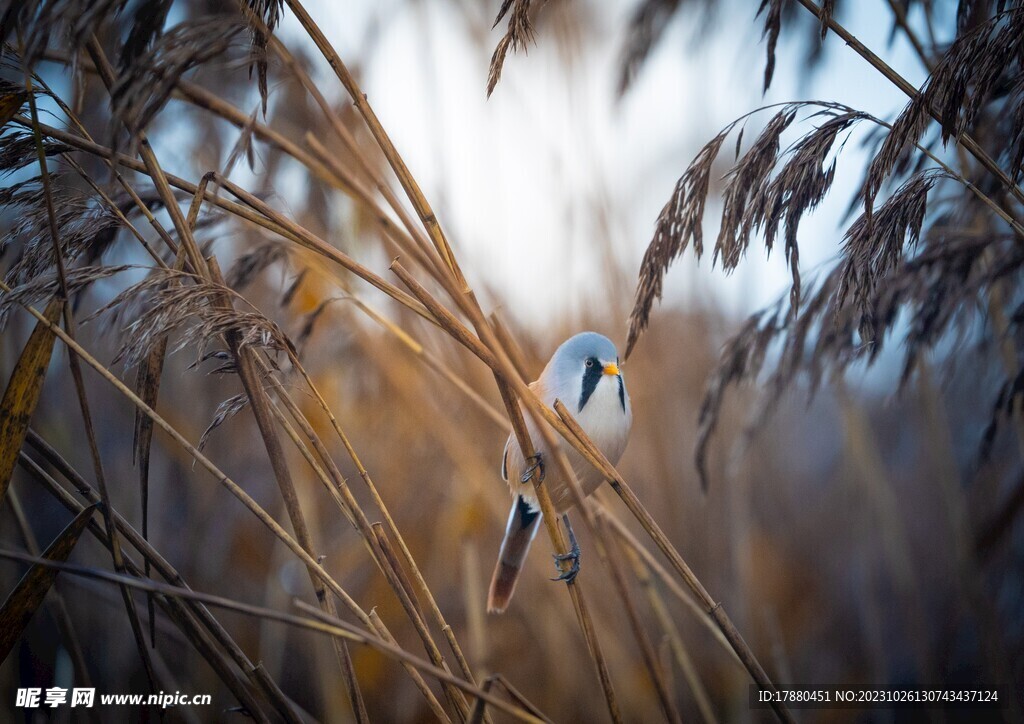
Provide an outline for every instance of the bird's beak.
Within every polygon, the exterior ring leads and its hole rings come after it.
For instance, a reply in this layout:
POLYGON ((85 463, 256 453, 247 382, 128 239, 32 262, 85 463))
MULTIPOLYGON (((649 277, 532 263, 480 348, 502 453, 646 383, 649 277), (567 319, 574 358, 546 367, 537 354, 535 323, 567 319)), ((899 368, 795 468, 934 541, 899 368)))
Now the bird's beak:
POLYGON ((603 369, 604 374, 609 375, 613 375, 618 376, 620 373, 618 366, 614 363, 610 363, 605 365, 603 369))

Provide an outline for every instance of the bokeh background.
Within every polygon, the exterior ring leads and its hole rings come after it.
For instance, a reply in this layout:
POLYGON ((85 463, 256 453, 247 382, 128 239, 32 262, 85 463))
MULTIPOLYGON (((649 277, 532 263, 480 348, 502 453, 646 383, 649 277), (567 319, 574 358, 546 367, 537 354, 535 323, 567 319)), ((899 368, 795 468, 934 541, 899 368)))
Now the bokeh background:
MULTIPOLYGON (((998 361, 968 345, 941 344, 915 378, 901 388, 898 344, 868 369, 859 364, 811 394, 802 378, 764 415, 757 382, 731 391, 710 448, 710 487, 703 493, 694 464, 698 411, 721 348, 748 315, 789 292, 787 262, 756 248, 734 274, 684 255, 666 278, 666 296, 624 369, 635 411, 633 437, 619 468, 781 687, 843 689, 917 687, 1019 690, 1024 676, 1024 529, 1019 525, 1021 453, 1011 426, 999 430, 986 459, 977 454, 998 389, 998 361)), ((504 25, 491 29, 498 3, 456 0, 343 3, 309 0, 305 5, 351 68, 435 210, 485 309, 499 311, 535 375, 562 338, 585 328, 605 333, 623 348, 638 268, 658 214, 690 159, 727 122, 762 105, 804 98, 835 100, 889 119, 905 104, 901 94, 834 37, 821 44, 816 19, 795 8, 779 42, 775 82, 765 94, 758 2, 666 2, 659 39, 624 91, 620 81, 636 0, 550 2, 535 11, 536 42, 509 57, 495 94, 485 96, 488 61, 504 25)), ((392 318, 497 410, 502 407, 489 371, 423 322, 358 281, 311 261, 280 255, 245 281, 244 295, 298 341, 303 359, 359 452, 476 671, 501 673, 554 721, 601 721, 607 713, 567 595, 553 582, 547 541, 539 537, 509 612, 499 617, 484 613, 484 595, 504 525, 509 500, 497 468, 507 430, 362 311, 350 294, 392 318)), ((158 432, 152 450, 150 538, 194 588, 281 610, 311 593, 303 566, 172 441, 158 432)), ((255 140, 239 155, 239 128, 174 97, 148 127, 163 167, 191 180, 214 168, 383 275, 393 254, 362 209, 272 146, 255 140)), ((299 706, 323 721, 348 721, 352 715, 326 639, 226 612, 217 617, 299 706)), ((365 609, 375 608, 405 648, 419 651, 419 641, 355 532, 290 449, 298 489, 327 567, 365 609)), ((100 692, 145 691, 146 685, 118 591, 104 583, 66 576, 58 583, 100 692)), ((633 636, 587 534, 577 526, 584 554, 584 585, 628 722, 662 717, 633 636)), ((167 358, 158 410, 195 441, 240 384, 188 346, 167 358)), ((686 605, 667 595, 669 610, 719 721, 760 721, 768 715, 748 708, 749 679, 686 605)), ((113 503, 131 521, 139 521, 139 492, 132 457, 133 410, 88 370, 86 375, 113 503)), ((42 609, 0 671, 0 721, 24 717, 10 706, 16 687, 69 682, 71 662, 50 611, 42 609)), ((843 151, 832 195, 801 227, 801 264, 809 277, 833 264, 867 155, 856 132, 843 151)), ((244 411, 213 430, 205 450, 279 520, 287 519, 252 416, 244 411)), ((214 694, 214 707, 175 710, 172 718, 230 721, 231 695, 173 624, 158 616, 157 668, 168 689, 214 694)), ((80 471, 92 470, 64 350, 59 343, 33 426, 80 471)), ((422 699, 395 662, 357 646, 353 660, 373 720, 430 721, 422 699)), ((894 32, 890 2, 838 3, 837 18, 917 86, 926 76, 903 34, 894 32)), ((346 163, 321 114, 288 74, 272 63, 266 124, 302 146, 312 134, 346 163)), ((188 76, 249 116, 260 105, 241 35, 230 52, 188 76)), ((295 19, 286 11, 277 34, 302 62, 344 122, 373 150, 343 90, 295 19)), ((105 92, 94 77, 73 82, 62 64, 43 63, 39 74, 78 108, 97 139, 110 140, 105 92)), ((225 266, 270 248, 263 232, 212 216, 199 233, 225 266)), ((19 469, 12 481, 39 541, 51 540, 68 514, 19 469)), ((655 619, 644 617, 684 720, 701 718, 696 699, 655 619)), ((128 381, 135 375, 114 361, 124 330, 100 317, 79 330, 84 344, 128 381)), ((29 316, 14 312, 0 342, 0 379, 8 377, 31 327, 29 316)), ((917 720, 922 711, 802 711, 804 721, 917 720)), ((93 285, 77 303, 83 317, 145 272, 133 270, 93 285)), ((167 24, 234 11, 231 2, 175 2, 167 24)), ((95 540, 83 539, 72 560, 109 567, 109 556, 95 540)), ((8 506, 0 507, 0 547, 24 547, 8 506)), ((354 467, 338 443, 330 449, 363 504, 371 506, 354 467)), ((146 264, 138 248, 118 241, 103 262, 146 264)), ((26 567, 0 562, 0 591, 12 588, 26 567)), ((713 238, 720 209, 713 185, 705 233, 713 238)), ((938 29, 956 12, 955 3, 934 3, 938 29)), ((623 520, 630 518, 607 489, 598 496, 623 520)), ((0 269, 17 257, 16 244, 6 247, 0 269)), ((100 179, 106 172, 94 159, 82 159, 100 179)), ((971 716, 931 712, 937 721, 971 716)), ((1016 717, 1010 704, 992 716, 1016 717)), ((316 404, 297 395, 312 417, 316 404)))

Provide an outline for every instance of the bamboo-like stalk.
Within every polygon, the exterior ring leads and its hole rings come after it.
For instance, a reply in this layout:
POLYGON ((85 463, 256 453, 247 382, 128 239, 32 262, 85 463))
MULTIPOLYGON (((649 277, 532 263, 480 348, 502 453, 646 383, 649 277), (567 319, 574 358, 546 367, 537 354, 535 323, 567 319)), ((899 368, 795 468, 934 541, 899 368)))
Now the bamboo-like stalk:
MULTIPOLYGON (((612 487, 653 540, 700 602, 706 613, 711 616, 759 688, 766 691, 775 691, 774 686, 750 648, 743 639, 720 604, 715 602, 650 514, 627 485, 622 477, 581 429, 563 405, 556 405, 557 413, 541 403, 532 390, 520 381, 516 391, 522 400, 534 410, 608 479, 612 487)), ((486 347, 408 273, 398 262, 390 266, 395 273, 434 316, 438 323, 457 340, 473 352, 499 376, 503 369, 492 351, 486 347)), ((773 708, 782 721, 790 721, 792 717, 783 703, 775 701, 773 708)))
MULTIPOLYGON (((261 363, 261 370, 269 384, 316 451, 323 465, 319 466, 295 434, 293 440, 300 451, 330 491, 336 502, 359 532, 375 561, 408 613, 409 609, 405 604, 403 597, 406 591, 385 559, 385 554, 371 524, 353 495, 344 477, 329 454, 325 446, 308 421, 265 363, 261 363)), ((443 668, 447 666, 428 630, 410 614, 410 618, 417 630, 432 661, 443 668)), ((446 695, 457 711, 464 708, 468 712, 468 707, 455 692, 446 687, 446 695)), ((308 384, 329 414, 333 417, 312 381, 302 370, 308 384)), ((287 421, 282 419, 282 424, 288 431, 287 421)), ((444 712, 438 705, 436 711, 444 712)), ((472 681, 472 677, 467 675, 467 680, 472 681)), ((295 363, 301 369, 297 359, 295 363)), ((446 715, 439 718, 447 719, 446 715)), ((343 438, 347 445, 347 438, 343 438)))
MULTIPOLYGON (((299 79, 302 86, 314 99, 330 122, 336 134, 351 151, 359 164, 405 226, 406 232, 397 226, 373 199, 371 190, 339 164, 314 135, 306 133, 306 141, 317 155, 312 155, 286 136, 264 124, 256 122, 240 109, 198 85, 180 78, 175 85, 175 96, 189 103, 229 122, 241 129, 250 129, 255 137, 279 149, 302 164, 324 183, 340 189, 366 208, 372 220, 379 225, 383 233, 426 269, 436 275, 438 270, 432 257, 423 253, 423 246, 429 244, 413 225, 411 219, 386 183, 373 171, 351 136, 327 105, 326 101, 301 67, 277 38, 271 36, 273 48, 299 79)), ((57 62, 68 64, 71 59, 59 53, 49 52, 46 57, 57 62)), ((243 11, 251 20, 261 22, 243 3, 243 11)), ((86 70, 98 72, 96 64, 84 65, 86 70)), ((153 224, 154 219, 147 208, 145 212, 153 224)), ((88 137, 84 127, 79 126, 79 132, 88 137)), ((164 233, 160 235, 169 241, 164 233)))
MULTIPOLYGON (((617 558, 608 548, 604 540, 603 529, 599 527, 584 497, 581 487, 574 471, 554 434, 545 423, 536 409, 530 408, 530 413, 545 442, 546 449, 553 452, 554 463, 559 470, 560 478, 565 480, 588 529, 594 537, 596 547, 600 558, 611 570, 616 591, 623 606, 663 710, 668 721, 679 722, 680 717, 670 696, 651 644, 643 629, 634 603, 628 589, 625 575, 617 558)), ((542 502, 542 513, 557 521, 546 487, 538 480, 535 487, 548 498, 547 512, 542 502)), ((598 649, 594 656, 599 668, 599 675, 608 676, 607 670, 600 667, 605 663, 598 649)), ((524 426, 521 432, 528 444, 532 444, 524 420, 520 419, 524 426)), ((585 616, 581 616, 581 622, 584 626, 591 625, 585 616)), ((609 706, 614 715, 612 696, 609 706)), ((518 411, 518 405, 513 399, 513 405, 518 411)), ((593 642, 597 646, 596 634, 593 642)), ((607 685, 611 691, 610 679, 607 685)))
POLYGON ((337 637, 368 646, 389 657, 406 663, 440 680, 447 681, 473 697, 482 698, 490 704, 522 721, 537 724, 544 724, 544 720, 454 676, 386 641, 371 635, 344 621, 327 616, 317 608, 300 601, 295 601, 295 607, 307 613, 308 617, 294 615, 192 590, 78 565, 37 558, 17 551, 0 550, 0 558, 47 566, 69 574, 91 578, 159 594, 163 596, 198 601, 207 605, 237 612, 248 616, 271 620, 337 637))
MULTIPOLYGON (((456 339, 478 353, 491 366, 521 451, 527 460, 536 454, 526 427, 522 411, 511 388, 502 374, 502 368, 494 353, 486 347, 442 306, 397 261, 392 263, 391 268, 416 297, 427 307, 441 326, 456 339)), ((621 716, 612 685, 610 674, 597 638, 589 612, 576 581, 571 579, 567 584, 576 614, 598 674, 612 720, 621 722, 621 716)), ((539 466, 531 476, 546 529, 556 555, 565 556, 569 551, 569 547, 558 526, 558 521, 552 501, 539 473, 539 466)), ((568 571, 568 560, 564 559, 563 564, 568 571)))
MULTIPOLYGON (((261 689, 272 705, 287 719, 292 719, 291 709, 277 684, 265 673, 261 676, 257 675, 256 668, 240 647, 207 608, 200 603, 189 600, 188 605, 193 615, 216 640, 236 665, 257 688, 261 689)), ((113 517, 118 530, 139 553, 169 584, 183 588, 189 588, 188 584, 173 566, 114 509, 113 517)), ((99 502, 100 498, 87 482, 77 472, 46 440, 30 429, 27 440, 34 449, 69 481, 89 504, 99 502)), ((36 477, 61 504, 75 515, 85 506, 80 504, 55 480, 23 453, 20 461, 23 467, 36 477)), ((97 527, 92 529, 102 540, 106 540, 104 531, 97 527)))
POLYGON ((743 664, 722 632, 714 621, 694 598, 692 592, 688 593, 654 556, 651 552, 644 547, 621 521, 607 509, 595 505, 595 514, 609 524, 618 538, 626 547, 628 551, 639 556, 644 564, 671 593, 691 611, 698 622, 704 627, 729 655, 731 660, 743 668, 743 664))
MULTIPOLYGON (((429 242, 423 235, 391 187, 365 156, 355 138, 327 102, 323 95, 302 66, 296 60, 281 40, 268 32, 271 49, 279 56, 320 109, 335 135, 355 160, 359 169, 373 185, 397 216, 412 239, 417 242, 412 247, 424 250, 428 248, 429 242)), ((327 163, 327 154, 322 153, 325 149, 316 138, 307 133, 307 139, 314 151, 320 154, 328 167, 334 168, 335 164, 327 163)), ((247 16, 253 18, 263 27, 262 20, 250 13, 247 16)), ((427 269, 438 268, 428 264, 427 269)))
MULTIPOLYGON (((46 603, 58 625, 74 668, 76 683, 84 687, 92 687, 92 678, 85 660, 79 636, 70 615, 63 594, 55 584, 46 598, 46 603)), ((25 545, 26 550, 35 557, 41 557, 42 550, 25 514, 16 488, 11 484, 6 492, 5 497, 25 545)), ((90 709, 88 716, 93 722, 99 722, 98 713, 90 709)))
MULTIPOLYGON (((329 590, 341 600, 351 612, 384 641, 392 643, 394 639, 380 621, 375 622, 323 568, 319 562, 314 559, 250 496, 162 417, 142 400, 138 396, 61 329, 49 323, 41 313, 30 305, 20 305, 38 320, 43 320, 50 330, 95 370, 122 395, 138 408, 188 452, 194 459, 237 498, 282 542, 311 570, 320 578, 329 590)), ((0 290, 10 294, 11 288, 0 280, 0 290)))
MULTIPOLYGON (((187 638, 195 643, 198 651, 221 676, 222 680, 242 706, 250 710, 258 721, 270 722, 252 694, 233 673, 223 654, 210 644, 205 634, 200 636, 195 629, 189 628, 190 618, 179 616, 173 619, 192 635, 187 638)), ((69 493, 22 451, 19 455, 19 464, 39 482, 70 511, 77 514, 85 507, 77 502, 69 493)), ((79 488, 79 492, 92 502, 100 501, 99 496, 77 474, 73 481, 79 488)), ((91 520, 88 528, 94 537, 107 547, 112 547, 106 530, 91 520)), ((133 531, 116 511, 111 512, 119 531, 131 542, 133 531)), ((130 558, 125 555, 124 560, 126 569, 142 580, 148 581, 130 558)), ((37 449, 46 450, 46 446, 37 435, 35 440, 29 439, 37 449)), ((148 556, 144 547, 135 546, 149 560, 154 560, 160 556, 148 556)), ((293 721, 292 717, 285 715, 291 709, 286 705, 280 710, 288 721, 293 721)), ((71 469, 62 461, 61 471, 67 476, 65 469, 71 469)), ((183 581, 174 584, 186 587, 183 581)), ((52 463, 53 457, 46 456, 52 463)))
MULTIPOLYGON (((392 587, 398 593, 400 602, 412 622, 417 633, 423 641, 431 661, 442 669, 449 670, 430 633, 421 611, 415 599, 411 583, 404 575, 388 541, 382 524, 376 522, 373 526, 373 532, 382 554, 381 564, 392 587)), ((469 715, 469 708, 464 698, 445 687, 445 693, 459 720, 464 722, 469 715)))
MULTIPOLYGON (((70 338, 74 338, 76 334, 76 324, 68 289, 66 273, 45 152, 43 144, 31 78, 27 66, 24 70, 33 132, 44 195, 55 268, 56 268, 65 327, 70 338)), ((103 464, 98 445, 87 393, 84 383, 79 358, 72 352, 68 358, 69 366, 85 430, 94 472, 103 502, 102 510, 107 529, 111 539, 111 553, 113 565, 118 572, 124 572, 124 564, 118 535, 109 514, 110 500, 103 464)), ((158 688, 158 682, 149 651, 146 646, 135 602, 126 588, 121 586, 120 591, 135 642, 144 668, 151 693, 155 693, 158 688)))
MULTIPOLYGON (((368 489, 378 509, 384 517, 389 531, 396 539, 404 561, 412 574, 418 589, 426 599, 432 615, 444 634, 464 676, 471 682, 475 681, 472 671, 450 625, 446 621, 415 560, 370 475, 340 424, 315 384, 296 357, 293 362, 299 370, 324 413, 328 416, 331 425, 368 489)), ((322 460, 330 468, 339 488, 344 490, 347 505, 352 511, 353 516, 360 518, 357 525, 369 544, 375 539, 382 554, 387 555, 384 539, 375 531, 372 540, 366 533, 366 518, 349 492, 341 476, 322 443, 309 426, 300 421, 322 460)), ((298 420, 301 415, 296 407, 286 401, 293 416, 298 420)), ((279 396, 286 397, 283 387, 274 381, 279 396)), ((383 570, 383 561, 378 561, 383 570)), ((410 594, 415 589, 408 588, 410 594)))
POLYGON ((642 656, 653 683, 666 719, 671 722, 681 722, 682 720, 671 695, 665 676, 650 638, 645 632, 636 603, 630 594, 626 577, 618 561, 618 553, 615 549, 603 551, 603 558, 610 563, 609 568, 611 572, 635 639, 640 647, 642 656))
MULTIPOLYGON (((169 435, 223 486, 237 498, 283 543, 305 564, 312 568, 334 594, 354 613, 367 623, 366 614, 334 579, 247 493, 192 444, 173 426, 149 406, 111 372, 57 326, 50 324, 40 312, 30 305, 22 304, 23 308, 36 319, 42 321, 63 343, 69 347, 131 403, 153 420, 156 425, 169 435)), ((4 282, 0 281, 0 290, 10 294, 11 288, 4 282)))
MULTIPOLYGON (((322 256, 360 277, 396 301, 424 318, 432 319, 415 300, 342 252, 331 246, 308 230, 276 213, 268 205, 214 172, 210 172, 210 177, 230 190, 245 202, 247 206, 223 199, 211 191, 204 193, 204 200, 232 213, 246 221, 266 229, 322 256)), ((70 133, 39 123, 42 131, 49 137, 102 158, 107 158, 125 168, 149 174, 146 164, 70 133)), ((164 174, 169 185, 195 195, 198 185, 169 174, 164 174)), ((16 115, 13 121, 31 128, 31 122, 16 115)))
MULTIPOLYGON (((251 349, 241 347, 241 339, 237 333, 229 333, 226 340, 236 363, 237 369, 259 429, 287 512, 297 541, 311 558, 316 558, 315 549, 284 453, 272 419, 267 393, 264 389, 254 361, 255 354, 251 349)), ((368 722, 369 718, 347 646, 345 642, 335 639, 333 643, 341 672, 347 687, 351 706, 357 722, 368 722)), ((318 603, 327 615, 336 616, 337 611, 332 597, 327 596, 325 587, 314 569, 307 569, 318 603)), ((211 281, 223 287, 225 283, 219 265, 213 256, 206 260, 211 281)), ((225 294, 213 302, 222 308, 232 309, 230 297, 225 294)))
MULTIPOLYGON (((775 692, 775 688, 754 654, 733 624, 722 605, 713 599, 633 492, 600 451, 587 437, 571 414, 560 402, 556 402, 555 409, 568 428, 601 464, 600 468, 608 477, 612 487, 649 534, 696 596, 708 614, 712 617, 759 688, 764 691, 775 692)), ((776 701, 777 697, 772 697, 772 707, 781 721, 793 721, 792 716, 783 702, 776 701)))
POLYGON ((460 285, 465 286, 465 280, 434 213, 417 183, 380 122, 364 94, 340 57, 299 0, 286 0, 289 7, 330 65, 347 91, 391 166, 412 204, 442 260, 460 285))
MULTIPOLYGON (((742 665, 735 653, 719 628, 700 606, 675 583, 668 573, 632 536, 612 514, 604 509, 600 500, 592 503, 598 507, 597 512, 607 521, 615 527, 617 533, 629 547, 631 555, 643 556, 646 563, 681 601, 693 610, 698 619, 715 637, 738 664, 742 665)), ((383 325, 419 356, 428 355, 427 360, 431 359, 428 353, 402 329, 382 317, 357 298, 352 297, 352 301, 376 321, 383 325)), ((465 392, 500 426, 505 427, 505 418, 469 388, 458 378, 453 378, 445 366, 438 371, 447 372, 446 378, 453 382, 459 389, 465 392)), ((699 680, 692 679, 692 663, 687 656, 681 665, 696 692, 699 686, 702 697, 698 695, 702 711, 706 716, 710 714, 710 706, 699 680)), ((507 349, 512 341, 506 329, 496 316, 492 315, 491 319, 504 345, 507 349)), ((513 362, 520 374, 528 374, 525 362, 520 356, 513 356, 513 362)), ((681 643, 672 645, 676 658, 680 660, 681 643)), ((651 595, 657 596, 657 591, 651 588, 651 595)), ((423 584, 423 590, 430 592, 423 584)), ((356 459, 357 467, 362 467, 356 459)), ((643 575, 649 577, 645 569, 643 575)))
MULTIPOLYGON (((621 546, 632 566, 636 577, 646 594, 657 619, 668 640, 673 655, 687 681, 703 719, 708 724, 716 724, 717 721, 709 697, 692 660, 688 653, 678 629, 669 612, 651 574, 637 552, 629 546, 621 546)), ((604 525, 611 519, 606 516, 600 519, 604 525)))
POLYGON ((352 296, 351 300, 358 308, 402 342, 403 345, 456 388, 478 408, 482 413, 503 430, 508 430, 508 421, 496 408, 471 387, 460 377, 453 373, 449 367, 398 325, 392 322, 357 297, 352 296))

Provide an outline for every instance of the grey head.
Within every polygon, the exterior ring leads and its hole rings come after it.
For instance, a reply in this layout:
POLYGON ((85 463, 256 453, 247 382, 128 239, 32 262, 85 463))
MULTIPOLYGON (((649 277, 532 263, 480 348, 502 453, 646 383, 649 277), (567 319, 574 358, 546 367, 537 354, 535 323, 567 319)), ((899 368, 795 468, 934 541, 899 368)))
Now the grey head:
POLYGON ((604 379, 617 384, 623 411, 626 404, 624 385, 618 368, 619 358, 615 345, 606 336, 593 332, 582 332, 571 337, 559 346, 553 355, 543 375, 545 383, 553 394, 567 400, 571 399, 579 401, 577 411, 581 411, 599 384, 604 379))

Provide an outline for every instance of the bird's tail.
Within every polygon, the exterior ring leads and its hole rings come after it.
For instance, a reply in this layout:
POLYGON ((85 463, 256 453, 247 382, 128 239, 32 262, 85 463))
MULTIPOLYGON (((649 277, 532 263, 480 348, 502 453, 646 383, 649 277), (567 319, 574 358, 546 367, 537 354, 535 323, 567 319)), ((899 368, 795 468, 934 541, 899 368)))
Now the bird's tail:
POLYGON ((537 531, 541 515, 521 496, 516 496, 512 506, 505 534, 490 586, 488 597, 488 612, 500 613, 505 611, 514 592, 518 577, 532 541, 537 531))

